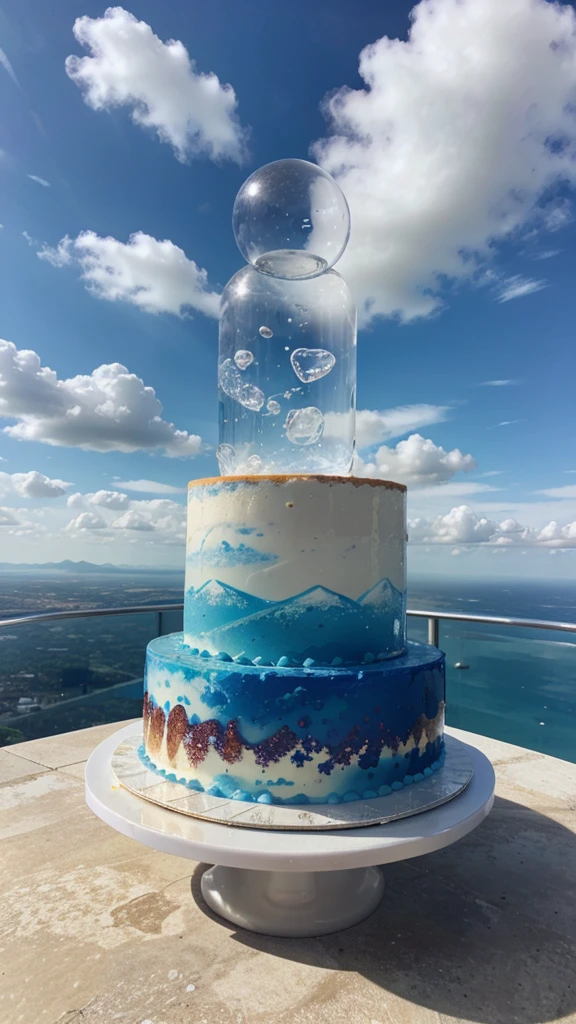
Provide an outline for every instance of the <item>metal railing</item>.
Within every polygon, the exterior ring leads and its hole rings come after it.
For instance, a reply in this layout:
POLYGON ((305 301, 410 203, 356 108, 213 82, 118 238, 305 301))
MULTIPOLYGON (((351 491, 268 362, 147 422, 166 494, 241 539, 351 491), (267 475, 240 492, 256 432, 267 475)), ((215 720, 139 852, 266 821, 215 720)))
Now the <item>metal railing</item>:
MULTIPOLYGON (((434 646, 439 646, 440 638, 440 620, 552 630, 571 633, 576 633, 576 623, 547 620, 466 614, 449 612, 407 609, 407 616, 428 619, 428 642, 434 646)), ((62 620, 149 613, 158 613, 158 635, 163 635, 163 613, 183 610, 183 602, 174 604, 134 606, 40 613, 9 618, 0 620, 0 628, 46 621, 62 620)))

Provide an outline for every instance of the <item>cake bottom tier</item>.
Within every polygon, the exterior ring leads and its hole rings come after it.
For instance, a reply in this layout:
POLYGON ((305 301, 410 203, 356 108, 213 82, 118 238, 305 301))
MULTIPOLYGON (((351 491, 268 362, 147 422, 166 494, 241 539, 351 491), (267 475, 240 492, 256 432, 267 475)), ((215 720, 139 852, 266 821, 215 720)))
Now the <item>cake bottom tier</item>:
POLYGON ((406 655, 368 666, 333 668, 265 668, 190 654, 181 633, 156 638, 147 648, 144 702, 144 740, 141 756, 145 764, 171 781, 220 797, 270 804, 336 803, 382 796, 423 779, 442 766, 445 695, 444 653, 428 645, 408 644, 406 655))

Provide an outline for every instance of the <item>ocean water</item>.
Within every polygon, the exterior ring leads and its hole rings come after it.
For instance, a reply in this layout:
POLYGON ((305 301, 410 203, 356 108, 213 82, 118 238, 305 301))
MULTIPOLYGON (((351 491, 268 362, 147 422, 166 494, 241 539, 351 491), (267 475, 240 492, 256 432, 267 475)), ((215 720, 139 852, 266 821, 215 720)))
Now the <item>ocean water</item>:
MULTIPOLYGON (((576 762, 576 635, 546 630, 450 622, 440 622, 440 647, 446 652, 447 674, 447 722, 452 725, 576 762), (469 664, 466 670, 454 668, 457 662, 469 664)), ((576 622, 576 582, 522 580, 493 582, 427 578, 421 577, 409 581, 408 608, 485 615, 520 617, 559 621, 576 622)), ((409 618, 409 635, 412 639, 426 640, 426 622, 409 618)))
MULTIPOLYGON (((146 643, 158 634, 158 616, 153 613, 21 626, 0 630, 0 744, 138 715, 141 704, 141 679, 146 643), (18 701, 23 697, 39 703, 40 711, 27 715, 18 713, 18 701)), ((440 646, 447 655, 447 723, 576 762, 576 634, 453 622, 440 622, 440 646), (456 662, 465 662, 469 669, 455 669, 456 662)), ((72 608, 114 607, 180 602, 183 595, 183 573, 85 576, 45 574, 2 574, 0 580, 0 610, 3 614, 72 608)), ((410 577, 408 608, 576 622, 576 581, 523 580, 491 582, 432 577, 410 577)), ((426 640, 427 621, 408 618, 409 638, 426 640)), ((163 625, 166 632, 181 629, 180 613, 170 613, 163 625)))

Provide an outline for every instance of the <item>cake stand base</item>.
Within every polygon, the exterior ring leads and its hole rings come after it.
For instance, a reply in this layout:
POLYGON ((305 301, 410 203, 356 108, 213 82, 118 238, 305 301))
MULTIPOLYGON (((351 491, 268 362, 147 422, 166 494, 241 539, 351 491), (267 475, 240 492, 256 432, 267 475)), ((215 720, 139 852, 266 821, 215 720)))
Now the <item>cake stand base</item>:
POLYGON ((374 911, 382 899, 385 879, 379 866, 335 871, 303 872, 263 871, 215 866, 203 874, 201 882, 202 895, 210 908, 218 915, 245 929, 267 935, 289 937, 311 937, 335 932, 359 923, 374 911))
POLYGON ((488 815, 494 800, 494 771, 488 759, 474 747, 453 738, 451 744, 463 746, 472 763, 473 775, 467 787, 449 802, 420 813, 383 824, 329 831, 278 831, 267 829, 241 828, 187 816, 138 797, 119 784, 110 765, 117 746, 134 732, 133 723, 107 738, 93 751, 86 765, 86 799, 90 808, 105 822, 123 834, 159 851, 218 866, 208 870, 202 878, 202 891, 209 908, 234 925, 265 934, 290 937, 322 935, 349 927, 367 917, 379 904, 383 891, 383 877, 379 866, 438 851, 469 834, 488 815))

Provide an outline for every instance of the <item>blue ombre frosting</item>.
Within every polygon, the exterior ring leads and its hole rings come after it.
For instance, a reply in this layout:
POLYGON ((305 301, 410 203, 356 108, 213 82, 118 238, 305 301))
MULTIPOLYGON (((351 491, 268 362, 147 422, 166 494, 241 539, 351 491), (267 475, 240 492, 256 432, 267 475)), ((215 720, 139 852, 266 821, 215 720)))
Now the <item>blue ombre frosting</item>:
POLYGON ((241 650, 250 660, 259 657, 271 663, 277 663, 279 654, 300 665, 310 658, 319 664, 329 665, 336 656, 352 664, 397 655, 404 647, 405 597, 388 579, 382 580, 355 600, 320 586, 313 587, 302 593, 281 601, 264 600, 212 578, 196 590, 190 588, 185 595, 184 632, 186 637, 207 645, 213 651, 241 650))
POLYGON ((145 755, 149 766, 191 788, 234 799, 293 804, 337 802, 384 794, 420 780, 440 767, 443 751, 444 655, 435 648, 409 643, 407 653, 392 660, 353 666, 268 667, 254 664, 242 665, 191 652, 180 633, 156 639, 148 646, 145 687, 145 755))

